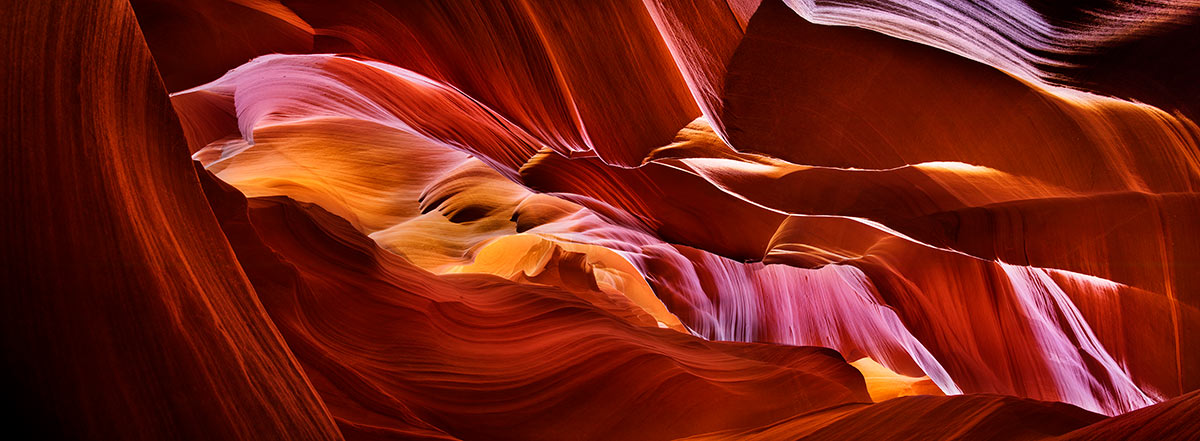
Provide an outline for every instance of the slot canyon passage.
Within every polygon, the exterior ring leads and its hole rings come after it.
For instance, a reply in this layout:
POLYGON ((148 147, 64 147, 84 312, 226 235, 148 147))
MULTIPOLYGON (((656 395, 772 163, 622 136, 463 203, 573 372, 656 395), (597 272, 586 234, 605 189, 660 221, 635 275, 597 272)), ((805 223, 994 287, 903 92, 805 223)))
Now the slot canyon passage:
POLYGON ((5 0, 3 11, 3 280, 2 336, 9 429, 30 439, 665 440, 1200 439, 1200 0, 5 0))

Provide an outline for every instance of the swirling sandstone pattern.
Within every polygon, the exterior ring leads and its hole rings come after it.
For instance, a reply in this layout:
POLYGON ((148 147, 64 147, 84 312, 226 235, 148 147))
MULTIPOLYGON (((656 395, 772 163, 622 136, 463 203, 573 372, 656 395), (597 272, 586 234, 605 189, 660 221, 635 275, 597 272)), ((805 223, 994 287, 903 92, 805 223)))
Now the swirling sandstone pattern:
POLYGON ((22 405, 14 424, 69 438, 372 439, 1195 439, 1200 433, 1200 150, 1200 4, 1193 1, 837 1, 725 0, 500 1, 107 0, 84 4, 17 3, 4 12, 4 278, 16 286, 5 302, 3 348, 11 392, 22 405))

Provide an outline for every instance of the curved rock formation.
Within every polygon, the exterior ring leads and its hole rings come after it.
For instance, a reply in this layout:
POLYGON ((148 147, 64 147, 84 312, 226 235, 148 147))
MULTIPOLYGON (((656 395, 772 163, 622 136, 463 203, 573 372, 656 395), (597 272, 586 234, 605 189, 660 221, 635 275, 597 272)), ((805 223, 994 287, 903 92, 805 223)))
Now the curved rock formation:
MULTIPOLYGON (((1023 84, 991 68, 884 37, 806 24, 779 5, 764 5, 751 21, 737 53, 753 53, 757 41, 806 41, 796 36, 758 36, 786 28, 843 35, 913 64, 912 78, 961 69, 966 80, 1025 91, 997 91, 992 99, 1020 107, 1020 97, 1039 95, 1059 119, 1036 118, 1034 124, 1074 128, 1080 132, 1051 130, 1056 138, 1022 141, 999 132, 1012 145, 1044 143, 1103 164, 1045 170, 1045 162, 974 142, 973 148, 913 156, 897 150, 897 166, 814 137, 818 129, 784 130, 761 127, 729 131, 730 141, 756 145, 741 134, 804 134, 796 143, 863 158, 870 169, 847 169, 819 157, 820 150, 804 149, 802 157, 816 165, 799 165, 787 160, 798 152, 769 150, 773 156, 737 152, 700 118, 676 135, 675 143, 652 150, 643 166, 632 170, 609 166, 601 159, 571 158, 510 123, 499 111, 468 102, 460 91, 404 69, 337 56, 264 56, 213 83, 176 95, 182 109, 197 109, 197 116, 184 116, 194 146, 220 137, 221 115, 237 115, 236 129, 223 122, 226 134, 197 152, 197 157, 252 196, 286 195, 327 207, 385 246, 435 271, 487 271, 515 280, 535 281, 545 265, 552 269, 537 282, 628 296, 667 326, 683 325, 706 338, 833 346, 854 359, 864 355, 881 362, 896 373, 930 377, 944 392, 992 392, 1068 402, 1113 415, 1192 389, 1190 372, 1197 368, 1186 330, 1194 327, 1194 302, 1175 293, 1190 292, 1190 276, 1176 276, 1178 265, 1191 261, 1189 246, 1167 254, 1160 268, 1131 268, 1114 256, 1154 256, 1191 224, 1194 141, 1187 119, 1162 119, 1176 127, 1129 128, 1162 151, 1103 155, 1077 153, 1087 120, 1076 100, 1023 84), (1142 295, 1128 307, 1127 324, 1145 319, 1144 313, 1164 318, 1170 327, 1152 332, 1168 347, 1174 369, 1154 369, 1148 359, 1126 353, 1116 359, 1108 348, 1125 344, 1117 333, 1096 333, 1065 289, 1050 274, 1086 274, 1115 285, 1167 295, 1164 300, 1142 295), (498 244, 536 267, 518 271, 512 264, 469 265, 475 251, 515 231, 516 207, 532 196, 522 185, 566 199, 544 225, 529 223, 521 228, 550 240, 541 246, 498 244), (1130 226, 1131 209, 1118 207, 1138 197, 1176 221, 1130 226), (589 257, 572 257, 563 247, 602 239, 617 254, 590 247, 589 257), (765 261, 769 266, 734 264, 706 253, 696 253, 663 242, 686 244, 734 260, 765 261), (1055 210, 1096 213, 1075 224, 1057 224, 1055 210), (390 157, 418 154, 424 179, 390 157), (605 254, 617 271, 619 284, 594 270, 605 254), (584 286, 563 277, 561 264, 580 269, 584 286), (1164 163, 1181 164, 1177 175, 1149 174, 1164 163), (458 165, 470 155, 483 161, 479 166, 458 165), (408 184, 377 179, 380 176, 408 179, 408 184), (1129 238, 1160 237, 1158 245, 1129 238), (640 275, 662 302, 650 297, 640 275), (1016 207, 1013 214, 997 214, 1002 207, 1016 207), (1124 171, 1097 175, 1092 169, 1124 171)), ((998 125, 959 111, 953 120, 969 125, 921 132, 937 134, 948 145, 980 140, 969 124, 998 125)), ((908 150, 924 144, 904 137, 907 129, 877 127, 885 142, 908 150)), ((1154 110, 1114 101, 1108 119, 1154 110)), ((739 107, 724 107, 727 130, 740 127, 739 107)), ((1018 115, 981 101, 978 114, 1018 115)), ((1131 145, 1113 132, 1097 149, 1131 145)), ((866 93, 863 99, 890 99, 886 93, 866 93)), ((797 106, 820 103, 809 93, 797 106)), ((934 110, 947 106, 920 98, 934 110)), ((732 92, 739 100, 756 92, 732 92)))
POLYGON ((17 282, 4 307, 3 354, 19 410, 16 425, 36 425, 52 438, 523 439, 1195 439, 1200 363, 1200 140, 1196 52, 1200 7, 1195 1, 720 0, 492 1, 129 0, 87 5, 14 5, 3 15, 5 126, 5 279, 17 282))

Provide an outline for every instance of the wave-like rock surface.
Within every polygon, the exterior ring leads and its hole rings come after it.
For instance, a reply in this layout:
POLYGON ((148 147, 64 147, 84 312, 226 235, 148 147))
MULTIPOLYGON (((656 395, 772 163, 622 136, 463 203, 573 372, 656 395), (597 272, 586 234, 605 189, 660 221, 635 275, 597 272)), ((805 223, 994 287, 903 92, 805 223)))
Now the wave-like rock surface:
POLYGON ((598 146, 596 158, 578 157, 459 88, 387 63, 324 55, 262 57, 212 83, 174 95, 198 160, 252 196, 285 195, 328 208, 386 247, 435 272, 489 272, 506 278, 625 296, 661 322, 712 339, 828 346, 853 359, 869 357, 901 376, 927 377, 945 393, 986 392, 1069 402, 1097 412, 1118 414, 1194 389, 1198 356, 1191 341, 1197 318, 1191 266, 1195 257, 1185 233, 1195 224, 1196 128, 1188 119, 1134 103, 1064 93, 955 55, 862 30, 813 25, 780 3, 766 2, 746 24, 726 65, 719 105, 690 123, 669 143, 650 149, 636 170, 612 166, 598 146), (1129 340, 1162 342, 1152 356, 1126 350, 1129 340), (1149 319, 1165 325, 1134 336, 1117 330, 1149 319), (889 81, 858 81, 854 75, 878 76, 887 71, 889 81), (1131 223, 1130 218, 1160 216, 1159 222, 1131 223), (484 263, 471 263, 479 251, 490 246, 484 263), (538 236, 509 239, 515 232, 538 236), (557 203, 529 190, 556 196, 557 203))
POLYGON ((523 285, 485 274, 433 275, 384 250, 344 221, 312 205, 276 197, 243 200, 236 190, 202 174, 206 192, 265 307, 304 367, 347 438, 462 439, 671 439, 686 435, 699 439, 841 439, 868 435, 888 439, 972 439, 988 437, 1035 439, 1061 435, 1073 439, 1120 434, 1145 437, 1186 431, 1188 422, 1165 422, 1156 430, 1147 430, 1142 421, 1190 413, 1194 394, 1110 420, 1069 405, 986 395, 959 397, 907 397, 869 405, 861 375, 831 351, 816 348, 702 341, 679 333, 631 322, 622 312, 637 307, 623 302, 591 303, 558 288, 523 285))
POLYGON ((1192 1, 921 1, 627 0, 573 4, 547 0, 464 1, 134 0, 81 5, 14 4, 3 16, 4 153, 4 276, 17 287, 3 305, 4 357, 22 425, 38 425, 50 438, 358 439, 1146 439, 1195 438, 1200 365, 1200 140, 1196 49, 1200 5, 1192 1))
MULTIPOLYGON (((723 428, 763 424, 797 413, 870 400, 860 374, 828 349, 703 341, 687 335, 625 318, 634 306, 627 301, 599 299, 588 302, 577 294, 551 287, 520 284, 486 274, 433 275, 382 249, 342 220, 317 208, 271 197, 249 201, 249 223, 225 223, 246 266, 266 308, 324 396, 335 396, 328 404, 344 429, 369 431, 372 426, 402 421, 428 431, 437 429, 464 439, 666 439, 723 428)), ((211 196, 232 201, 231 211, 241 196, 232 194, 211 196)))

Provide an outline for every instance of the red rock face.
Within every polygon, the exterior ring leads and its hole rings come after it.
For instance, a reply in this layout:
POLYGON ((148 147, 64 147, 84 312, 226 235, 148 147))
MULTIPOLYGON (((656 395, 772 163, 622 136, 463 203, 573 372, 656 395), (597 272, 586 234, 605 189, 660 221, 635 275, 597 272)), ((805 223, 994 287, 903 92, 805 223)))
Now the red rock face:
POLYGON ((112 0, 90 5, 15 4, 4 12, 4 270, 3 348, 15 423, 50 438, 359 439, 1197 439, 1200 374, 1200 151, 1196 2, 875 1, 470 1, 112 0))

